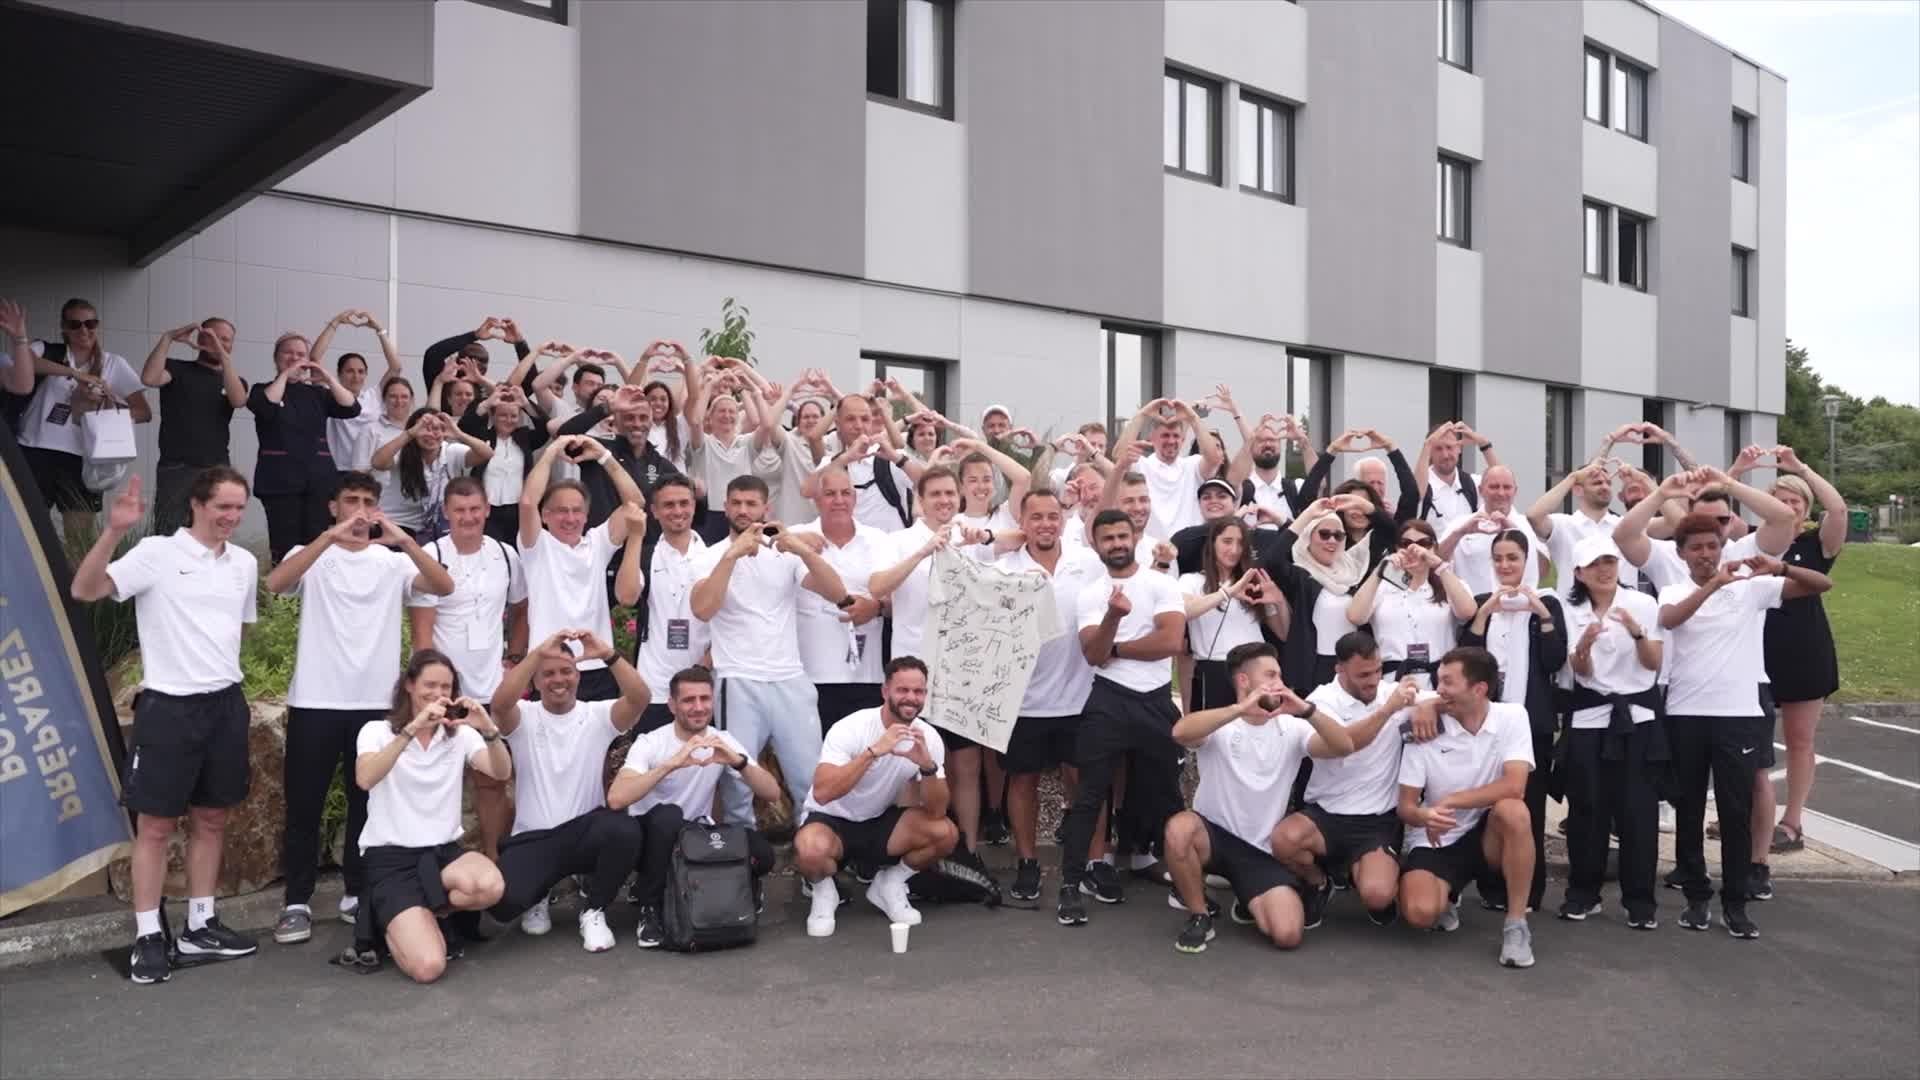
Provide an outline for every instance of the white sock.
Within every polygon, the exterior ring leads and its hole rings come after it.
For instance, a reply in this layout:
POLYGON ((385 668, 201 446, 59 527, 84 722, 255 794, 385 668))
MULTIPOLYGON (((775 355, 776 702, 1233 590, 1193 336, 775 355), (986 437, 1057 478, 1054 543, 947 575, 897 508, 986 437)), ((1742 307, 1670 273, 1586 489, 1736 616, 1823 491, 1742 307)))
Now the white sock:
POLYGON ((815 909, 820 909, 824 903, 829 911, 837 906, 838 897, 836 884, 833 877, 830 875, 820 880, 812 883, 812 904, 815 909))
POLYGON ((339 905, 341 912, 356 910, 359 902, 358 897, 353 895, 343 895, 339 905))
POLYGON ((291 904, 285 905, 285 910, 290 911, 296 911, 311 914, 311 906, 305 903, 299 904, 291 904))
POLYGON ((895 863, 885 867, 876 874, 876 884, 882 884, 889 888, 899 885, 904 885, 913 871, 903 863, 895 863))
MULTIPOLYGON (((1110 866, 1115 865, 1115 854, 1110 851, 1097 860, 1110 866)), ((1094 866, 1094 861, 1089 861, 1089 867, 1094 866)))
POLYGON ((1130 858, 1129 864, 1131 869, 1144 869, 1151 866, 1157 861, 1151 853, 1135 853, 1130 858))
POLYGON ((190 898, 188 907, 187 926, 189 930, 198 930, 204 927, 214 914, 214 897, 202 897, 190 898))
POLYGON ((158 934, 162 932, 159 909, 148 910, 135 912, 137 936, 146 936, 150 934, 158 934))

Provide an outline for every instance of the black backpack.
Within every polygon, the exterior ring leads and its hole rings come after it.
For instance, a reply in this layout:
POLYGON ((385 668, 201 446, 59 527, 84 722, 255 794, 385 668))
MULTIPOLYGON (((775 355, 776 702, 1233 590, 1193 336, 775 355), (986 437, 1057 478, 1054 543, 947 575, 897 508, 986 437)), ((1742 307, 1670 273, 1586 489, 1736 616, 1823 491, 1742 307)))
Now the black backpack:
POLYGON ((711 950, 754 943, 757 931, 757 913, 745 826, 690 823, 682 827, 672 858, 672 869, 662 911, 666 948, 686 952, 711 950))

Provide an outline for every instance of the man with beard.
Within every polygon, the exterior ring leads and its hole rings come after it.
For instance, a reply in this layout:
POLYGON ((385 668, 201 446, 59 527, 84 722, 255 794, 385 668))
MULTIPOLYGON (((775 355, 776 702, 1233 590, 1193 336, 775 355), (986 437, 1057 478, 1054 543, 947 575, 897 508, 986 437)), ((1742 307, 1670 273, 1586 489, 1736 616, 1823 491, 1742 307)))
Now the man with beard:
POLYGON ((1542 569, 1540 561, 1545 547, 1513 505, 1517 488, 1512 470, 1495 464, 1479 480, 1480 509, 1470 514, 1455 516, 1441 532, 1438 554, 1443 561, 1451 560, 1455 573, 1475 596, 1491 593, 1496 585, 1491 553, 1494 540, 1502 531, 1517 530, 1526 537, 1529 548, 1522 583, 1530 588, 1537 586, 1542 569))
POLYGON ((664 477, 653 491, 653 519, 660 525, 656 534, 637 544, 631 530, 622 550, 614 591, 619 604, 636 607, 637 666, 649 687, 650 702, 636 726, 639 733, 649 733, 671 723, 670 683, 676 674, 702 661, 709 649, 711 633, 707 623, 692 616, 690 600, 696 564, 709 546, 692 527, 698 501, 692 482, 682 475, 664 477))
POLYGON ((1483 477, 1459 469, 1462 443, 1472 442, 1483 456, 1489 469, 1501 464, 1491 441, 1460 420, 1440 424, 1424 441, 1413 470, 1420 497, 1417 513, 1444 535, 1452 523, 1477 511, 1482 503, 1478 489, 1483 477))
MULTIPOLYGON (((608 451, 611 459, 597 459, 597 455, 586 455, 576 461, 570 453, 567 459, 578 466, 581 482, 590 496, 588 526, 595 526, 608 520, 622 501, 634 500, 650 506, 653 490, 663 478, 679 472, 648 439, 653 423, 651 406, 640 387, 623 386, 614 391, 611 406, 589 405, 560 425, 555 443, 568 436, 586 436, 608 451), (588 434, 610 415, 614 436, 605 439, 588 434), (635 499, 624 490, 614 470, 616 465, 632 482, 640 498, 635 499)), ((697 513, 694 526, 697 530, 704 516, 697 513)))
MULTIPOLYGON (((1151 492, 1151 519, 1144 529, 1158 538, 1167 538, 1180 529, 1200 522, 1197 488, 1201 480, 1217 475, 1225 459, 1221 444, 1205 426, 1191 403, 1157 397, 1143 405, 1124 427, 1116 442, 1121 455, 1135 449, 1138 470, 1151 492), (1137 456, 1136 442, 1146 424, 1154 424, 1150 455, 1137 456), (1199 452, 1182 455, 1186 431, 1191 431, 1199 452)), ((1116 457, 1116 468, 1123 474, 1135 465, 1116 457)), ((1226 398, 1226 388, 1221 386, 1216 395, 1226 398)))
MULTIPOLYGON (((1604 460, 1600 459, 1569 474, 1540 497, 1527 511, 1527 519, 1535 536, 1546 541, 1553 565, 1562 569, 1554 591, 1564 599, 1573 586, 1572 551, 1581 540, 1593 535, 1611 536, 1620 519, 1610 508, 1612 497, 1612 480, 1604 460), (1574 512, 1569 514, 1557 511, 1570 492, 1577 495, 1574 512)), ((1629 590, 1637 590, 1638 574, 1631 566, 1621 568, 1618 583, 1629 590)))
POLYGON ((233 413, 246 405, 248 389, 234 368, 231 355, 236 329, 224 318, 210 317, 198 323, 164 333, 152 348, 140 376, 145 385, 159 390, 160 416, 158 459, 155 476, 153 535, 168 536, 188 520, 188 492, 204 469, 229 464, 230 426, 233 413), (170 359, 168 354, 175 343, 193 344, 198 353, 192 361, 170 359))
POLYGON ((795 868, 812 887, 811 909, 805 926, 810 937, 828 937, 834 932, 839 898, 833 875, 841 864, 856 861, 884 865, 867 889, 866 898, 893 922, 919 925, 922 916, 908 901, 907 880, 955 849, 959 831, 946 815, 950 794, 944 771, 944 748, 935 728, 919 717, 927 699, 927 666, 914 656, 894 657, 886 667, 882 706, 853 713, 834 724, 823 744, 804 804, 803 823, 794 840, 795 868))
POLYGON ((1296 503, 1303 508, 1309 500, 1305 494, 1309 489, 1304 482, 1295 482, 1285 477, 1285 450, 1291 440, 1302 447, 1304 465, 1311 473, 1319 457, 1292 416, 1263 418, 1258 425, 1252 426, 1236 411, 1236 420, 1241 429, 1242 445, 1229 464, 1227 478, 1237 493, 1241 508, 1251 513, 1248 520, 1258 528, 1277 530, 1293 519, 1296 503))

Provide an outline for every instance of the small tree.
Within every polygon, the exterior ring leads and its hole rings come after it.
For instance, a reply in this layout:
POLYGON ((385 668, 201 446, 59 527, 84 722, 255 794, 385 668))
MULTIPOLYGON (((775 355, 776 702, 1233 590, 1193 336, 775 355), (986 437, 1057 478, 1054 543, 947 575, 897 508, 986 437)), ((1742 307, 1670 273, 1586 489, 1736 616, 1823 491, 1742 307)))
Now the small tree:
POLYGON ((736 358, 755 365, 752 349, 755 335, 748 325, 749 309, 736 303, 734 297, 723 298, 721 326, 718 331, 704 327, 700 333, 700 347, 703 355, 736 358))

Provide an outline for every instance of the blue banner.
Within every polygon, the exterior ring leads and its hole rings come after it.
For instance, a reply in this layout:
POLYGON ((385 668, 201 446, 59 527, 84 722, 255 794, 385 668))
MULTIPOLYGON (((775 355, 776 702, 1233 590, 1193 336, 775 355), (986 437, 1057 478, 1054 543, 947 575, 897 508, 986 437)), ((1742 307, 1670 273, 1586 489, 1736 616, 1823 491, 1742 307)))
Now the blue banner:
POLYGON ((63 552, 56 546, 45 506, 24 467, 11 433, 0 428, 0 579, 0 916, 44 900, 128 853, 131 836, 127 815, 119 804, 119 783, 111 745, 101 720, 113 718, 91 641, 76 638, 66 591, 70 577, 63 552))

